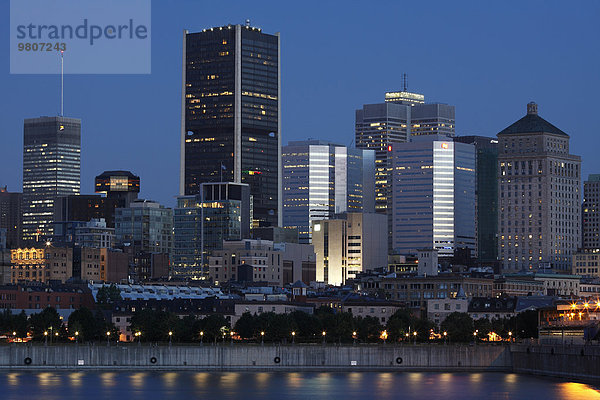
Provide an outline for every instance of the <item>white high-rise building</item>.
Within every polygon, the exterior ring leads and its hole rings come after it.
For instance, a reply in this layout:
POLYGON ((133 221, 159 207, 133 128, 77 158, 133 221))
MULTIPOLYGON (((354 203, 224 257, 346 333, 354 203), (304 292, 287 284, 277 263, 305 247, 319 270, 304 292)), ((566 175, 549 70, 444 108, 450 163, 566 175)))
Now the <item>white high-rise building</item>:
POLYGON ((581 244, 581 199, 580 190, 581 180, 581 157, 569 154, 569 136, 564 132, 540 117, 535 103, 528 103, 527 108, 527 115, 498 133, 499 213, 499 255, 503 271, 508 272, 529 269, 550 267, 557 270, 571 270, 571 256, 581 244))
POLYGON ((440 135, 427 135, 413 138, 413 142, 394 145, 391 152, 391 174, 392 194, 390 203, 391 233, 391 245, 394 252, 401 254, 416 254, 419 249, 436 249, 440 257, 452 257, 457 249, 467 249, 472 254, 475 249, 475 171, 476 163, 474 146, 470 144, 453 142, 451 138, 440 135))

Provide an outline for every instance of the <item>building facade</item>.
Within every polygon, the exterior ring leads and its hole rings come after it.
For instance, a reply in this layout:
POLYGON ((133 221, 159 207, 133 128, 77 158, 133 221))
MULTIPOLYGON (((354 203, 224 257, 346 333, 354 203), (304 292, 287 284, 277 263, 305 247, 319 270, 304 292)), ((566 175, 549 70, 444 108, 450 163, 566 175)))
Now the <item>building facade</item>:
POLYGON ((23 230, 23 239, 29 243, 35 243, 52 234, 52 223, 54 215, 54 203, 57 196, 76 195, 80 194, 80 158, 81 136, 81 120, 63 117, 42 117, 24 120, 23 179, 23 212, 22 216, 23 230))
POLYGON ((600 277, 600 249, 582 249, 578 251, 573 255, 572 262, 572 274, 581 275, 589 277, 600 277))
POLYGON ((282 149, 283 177, 283 226, 298 229, 299 243, 311 243, 311 224, 314 220, 330 219, 333 215, 344 212, 367 212, 371 213, 375 211, 375 152, 371 150, 351 149, 344 146, 317 140, 291 142, 282 149))
POLYGON ((6 248, 16 248, 20 247, 22 235, 22 226, 21 222, 22 212, 22 193, 8 192, 6 187, 2 187, 0 190, 0 229, 6 229, 6 248))
POLYGON ((208 257, 213 250, 219 250, 223 248, 223 241, 237 241, 249 238, 251 221, 250 210, 250 194, 248 185, 236 183, 201 183, 199 195, 178 197, 178 205, 174 212, 174 238, 173 261, 173 273, 178 276, 193 279, 205 279, 208 275, 208 257))
POLYGON ((475 250, 475 171, 476 163, 474 145, 453 142, 450 138, 434 135, 415 137, 414 142, 395 144, 391 152, 391 169, 392 191, 390 215, 392 223, 392 234, 391 241, 394 252, 401 254, 416 254, 417 249, 428 248, 437 249, 439 257, 451 257, 457 249, 475 250))
POLYGON ((497 171, 498 167, 498 139, 480 136, 461 136, 454 138, 455 142, 471 144, 475 145, 476 157, 476 222, 475 226, 476 232, 476 255, 479 261, 486 262, 493 262, 497 260, 498 254, 498 243, 497 239, 498 233, 498 175, 497 171))
POLYGON ((353 278, 359 273, 364 271, 387 267, 387 216, 375 213, 349 213, 337 214, 336 217, 328 220, 314 221, 312 225, 313 235, 313 243, 316 255, 316 281, 323 282, 333 285, 340 285, 345 284, 346 280, 353 278))
POLYGON ((11 283, 16 283, 30 281, 43 282, 56 281, 65 282, 73 276, 73 248, 47 246, 43 248, 21 248, 11 250, 11 283))
POLYGON ((582 245, 584 249, 600 249, 600 174, 591 174, 584 183, 584 194, 582 212, 582 233, 582 245))
POLYGON ((499 196, 498 200, 499 212, 499 243, 498 252, 503 271, 515 271, 539 268, 550 268, 562 271, 571 269, 571 257, 581 244, 581 202, 580 198, 581 172, 581 160, 579 156, 569 154, 569 136, 539 116, 536 103, 528 103, 527 108, 527 115, 498 133, 499 146, 498 165, 499 196))
POLYGON ((122 208, 129 207, 130 203, 137 199, 140 191, 140 178, 129 171, 106 171, 95 177, 95 192, 103 194, 109 199, 116 200, 117 206, 122 208))
POLYGON ((253 198, 253 226, 281 226, 281 149, 280 62, 279 35, 264 34, 260 29, 248 25, 230 25, 208 29, 195 33, 184 32, 181 146, 181 166, 180 195, 195 195, 199 193, 199 184, 206 182, 232 182, 248 184, 253 198))
POLYGON ((136 200, 130 204, 129 208, 118 208, 116 211, 116 226, 115 231, 117 243, 130 247, 138 251, 142 251, 152 253, 160 253, 171 254, 173 239, 172 235, 173 225, 173 216, 172 209, 163 206, 156 202, 149 200, 136 200))

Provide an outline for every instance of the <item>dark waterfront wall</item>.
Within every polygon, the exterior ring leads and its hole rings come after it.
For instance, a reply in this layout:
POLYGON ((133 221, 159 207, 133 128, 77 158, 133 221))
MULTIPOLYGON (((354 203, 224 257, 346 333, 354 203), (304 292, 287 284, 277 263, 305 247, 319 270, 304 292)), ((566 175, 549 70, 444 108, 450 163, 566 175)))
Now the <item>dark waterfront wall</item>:
POLYGON ((153 346, 145 344, 96 345, 49 345, 13 344, 0 347, 0 369, 21 370, 45 370, 60 369, 79 370, 92 369, 227 371, 454 371, 499 371, 552 376, 567 379, 597 382, 600 378, 600 346, 547 346, 516 344, 511 346, 501 345, 356 345, 261 345, 243 344, 153 346))
POLYGON ((270 371, 309 371, 313 370, 344 371, 356 370, 363 371, 377 370, 386 371, 511 371, 511 358, 508 346, 498 345, 406 345, 402 346, 384 345, 337 346, 333 345, 234 345, 154 346, 133 344, 123 345, 38 345, 15 344, 0 347, 0 369, 32 369, 166 369, 170 370, 183 369, 207 371, 265 370, 270 371))
POLYGON ((597 382, 600 381, 600 346, 571 345, 541 346, 513 345, 511 347, 513 371, 517 373, 523 373, 558 377, 568 379, 597 382))

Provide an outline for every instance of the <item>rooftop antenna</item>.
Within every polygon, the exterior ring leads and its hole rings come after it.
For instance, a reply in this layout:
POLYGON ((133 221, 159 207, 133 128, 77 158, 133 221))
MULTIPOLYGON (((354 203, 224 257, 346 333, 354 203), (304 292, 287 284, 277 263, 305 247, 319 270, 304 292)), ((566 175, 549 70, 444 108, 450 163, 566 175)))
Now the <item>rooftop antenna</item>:
POLYGON ((404 72, 402 76, 403 82, 403 91, 406 92, 407 90, 407 74, 405 73, 404 72))
POLYGON ((64 51, 61 50, 61 99, 60 112, 60 116, 63 117, 64 115, 64 51))

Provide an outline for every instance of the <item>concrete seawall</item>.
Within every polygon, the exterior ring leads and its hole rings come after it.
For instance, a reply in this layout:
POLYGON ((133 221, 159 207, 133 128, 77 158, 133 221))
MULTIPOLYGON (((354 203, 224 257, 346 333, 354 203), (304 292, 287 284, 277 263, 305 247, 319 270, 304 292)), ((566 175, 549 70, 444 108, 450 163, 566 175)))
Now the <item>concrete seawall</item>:
POLYGON ((511 346, 512 362, 512 368, 515 373, 520 373, 549 376, 592 382, 597 383, 600 381, 600 346, 570 345, 559 345, 529 346, 520 344, 511 346))
POLYGON ((93 369, 191 370, 198 371, 309 371, 314 370, 345 371, 512 371, 512 366, 509 347, 496 345, 406 345, 402 346, 386 345, 341 345, 231 345, 155 346, 131 344, 127 345, 56 345, 50 346, 17 344, 0 347, 0 369, 27 370, 70 369, 74 370, 93 369))

